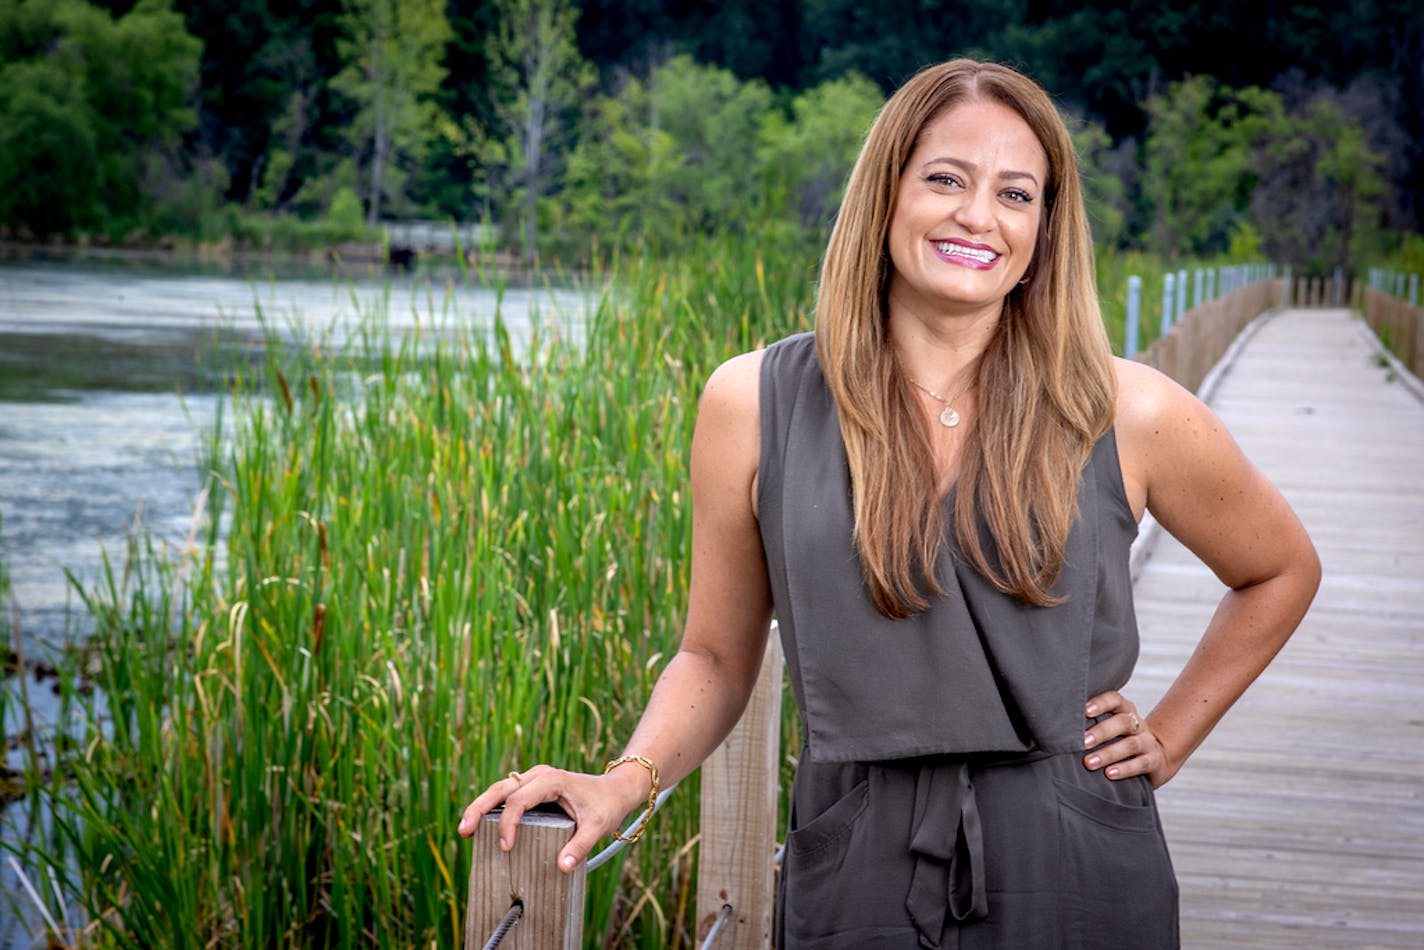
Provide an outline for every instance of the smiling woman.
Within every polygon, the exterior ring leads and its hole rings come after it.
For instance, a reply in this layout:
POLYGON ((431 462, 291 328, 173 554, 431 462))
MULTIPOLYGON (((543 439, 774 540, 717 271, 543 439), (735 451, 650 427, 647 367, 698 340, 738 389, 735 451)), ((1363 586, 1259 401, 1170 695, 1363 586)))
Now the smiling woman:
POLYGON ((862 148, 824 258, 814 330, 725 362, 706 383, 692 445, 692 584, 681 649, 664 671, 624 754, 595 776, 539 765, 491 785, 466 808, 459 831, 474 835, 484 814, 503 803, 499 844, 508 850, 523 811, 557 799, 578 823, 559 860, 568 871, 659 783, 678 782, 718 745, 741 713, 756 675, 774 612, 803 729, 780 882, 777 947, 1168 948, 1177 946, 1177 888, 1153 797, 1291 634, 1314 593, 1320 566, 1299 522, 1204 405, 1150 368, 1113 360, 1098 312, 1090 244, 1071 139, 1047 94, 1024 76, 999 66, 959 59, 923 70, 887 102, 862 148), (1122 695, 1138 651, 1127 556, 1147 508, 1230 585, 1196 655, 1147 717, 1122 695))

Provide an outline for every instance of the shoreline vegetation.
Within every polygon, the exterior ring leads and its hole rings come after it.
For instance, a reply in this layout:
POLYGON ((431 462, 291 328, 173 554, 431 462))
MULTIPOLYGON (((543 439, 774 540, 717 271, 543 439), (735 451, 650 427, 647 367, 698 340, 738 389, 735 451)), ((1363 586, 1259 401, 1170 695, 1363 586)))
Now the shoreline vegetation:
POLYGON ((390 242, 378 237, 283 249, 240 248, 228 243, 206 244, 192 242, 176 237, 171 239, 114 244, 77 241, 30 241, 0 238, 0 265, 52 262, 87 263, 133 270, 145 269, 177 273, 209 272, 236 275, 315 275, 345 279, 377 279, 392 275, 452 276, 471 269, 480 273, 486 281, 507 281, 537 285, 561 274, 582 272, 576 268, 529 266, 515 253, 490 249, 464 251, 418 248, 413 255, 392 257, 390 242))
MULTIPOLYGON (((81 597, 97 625, 89 647, 95 690, 84 696, 76 663, 59 672, 64 716, 83 727, 50 743, 63 767, 31 771, 25 795, 51 826, 23 849, 33 877, 57 882, 51 917, 85 920, 90 940, 120 946, 454 944, 462 919, 470 856, 453 831, 461 801, 483 777, 546 759, 593 767, 620 742, 680 633, 688 526, 683 462, 699 385, 720 359, 805 325, 814 259, 760 256, 750 242, 708 238, 671 263, 628 254, 606 266, 617 287, 590 316, 582 342, 542 329, 523 351, 500 323, 492 334, 446 325, 437 307, 422 330, 395 336, 374 311, 348 342, 268 336, 265 364, 239 378, 210 438, 203 526, 187 550, 166 550, 140 533, 81 597)), ((677 900, 692 880, 697 797, 693 781, 660 817, 657 833, 591 880, 588 925, 612 946, 668 946, 694 926, 677 900)))

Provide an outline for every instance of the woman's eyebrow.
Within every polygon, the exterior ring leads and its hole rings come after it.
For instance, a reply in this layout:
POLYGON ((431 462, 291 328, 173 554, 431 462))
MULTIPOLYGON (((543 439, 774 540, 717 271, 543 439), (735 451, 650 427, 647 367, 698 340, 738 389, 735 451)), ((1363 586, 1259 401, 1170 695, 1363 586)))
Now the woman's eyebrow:
MULTIPOLYGON (((981 168, 977 163, 948 156, 942 156, 928 160, 925 165, 948 164, 964 169, 972 174, 977 174, 981 168)), ((1030 172, 1010 169, 998 172, 998 177, 1002 179, 1027 179, 1037 187, 1039 183, 1035 175, 1030 172)))

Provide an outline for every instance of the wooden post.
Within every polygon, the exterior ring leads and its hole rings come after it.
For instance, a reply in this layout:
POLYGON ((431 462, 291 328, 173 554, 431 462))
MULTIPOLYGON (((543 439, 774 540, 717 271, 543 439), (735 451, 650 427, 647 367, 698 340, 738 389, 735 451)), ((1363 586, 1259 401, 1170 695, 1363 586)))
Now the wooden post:
POLYGON ((747 708, 733 732, 701 767, 699 870, 697 905, 697 941, 702 942, 724 905, 730 905, 733 913, 715 940, 715 950, 762 950, 771 946, 775 899, 774 851, 776 847, 781 706, 783 661, 777 631, 773 624, 757 683, 747 708))
POLYGON ((567 875, 557 868, 557 855, 573 831, 574 821, 562 812, 537 811, 526 813, 521 819, 514 847, 509 853, 499 851, 496 824, 501 810, 496 810, 484 818, 473 839, 474 853, 469 883, 464 942, 465 950, 481 950, 517 900, 524 905, 521 917, 501 941, 499 950, 580 950, 582 943, 586 880, 586 862, 567 875))

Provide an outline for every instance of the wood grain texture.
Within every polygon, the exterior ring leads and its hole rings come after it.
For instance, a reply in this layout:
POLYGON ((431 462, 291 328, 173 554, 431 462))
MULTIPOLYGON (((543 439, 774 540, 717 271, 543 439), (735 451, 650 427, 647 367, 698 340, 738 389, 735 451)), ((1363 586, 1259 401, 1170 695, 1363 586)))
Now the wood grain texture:
MULTIPOLYGON (((1324 566, 1322 587, 1308 616, 1280 655, 1158 798, 1181 888, 1184 948, 1424 948, 1424 404, 1382 359, 1361 321, 1346 310, 1286 310, 1261 326, 1219 379, 1209 400, 1247 453, 1289 498, 1315 541, 1324 566)), ((1211 573, 1169 536, 1158 534, 1135 587, 1143 656, 1126 694, 1149 710, 1193 648, 1224 588, 1211 573)))
POLYGON ((702 766, 697 921, 698 942, 703 941, 724 904, 732 906, 731 916, 715 940, 716 950, 762 950, 771 946, 775 898, 774 858, 777 831, 778 773, 783 662, 777 633, 773 624, 756 687, 747 708, 735 729, 702 766))
POLYGON ((481 950, 515 901, 523 901, 524 913, 499 944, 500 950, 581 950, 587 876, 585 863, 566 875, 557 868, 557 854, 572 832, 575 823, 563 813, 527 812, 521 819, 513 849, 508 853, 500 851, 495 825, 502 810, 497 809, 485 817, 473 838, 473 856, 466 913, 464 947, 468 950, 481 950))

